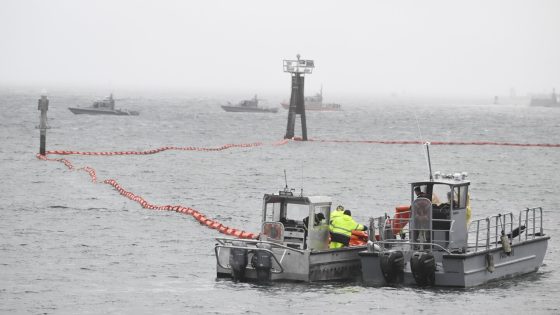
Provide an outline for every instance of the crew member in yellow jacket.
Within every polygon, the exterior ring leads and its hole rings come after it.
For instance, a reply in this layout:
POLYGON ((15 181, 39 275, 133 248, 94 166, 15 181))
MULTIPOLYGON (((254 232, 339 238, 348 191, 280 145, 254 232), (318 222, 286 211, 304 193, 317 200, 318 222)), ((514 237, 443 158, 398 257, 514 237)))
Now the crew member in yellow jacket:
POLYGON ((330 218, 329 224, 332 224, 333 220, 340 216, 342 216, 344 212, 344 207, 342 205, 338 205, 336 209, 331 213, 330 218))
POLYGON ((342 215, 335 217, 331 222, 330 227, 331 237, 330 248, 340 248, 345 246, 349 246, 350 238, 353 230, 357 230, 362 231, 367 230, 367 226, 362 225, 357 223, 351 216, 351 210, 345 210, 342 215))

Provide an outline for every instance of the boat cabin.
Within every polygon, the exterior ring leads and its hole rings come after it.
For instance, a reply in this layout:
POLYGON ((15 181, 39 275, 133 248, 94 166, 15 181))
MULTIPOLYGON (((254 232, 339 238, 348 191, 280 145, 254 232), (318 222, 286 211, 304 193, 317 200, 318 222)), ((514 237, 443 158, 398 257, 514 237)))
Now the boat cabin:
POLYGON ((256 94, 253 99, 247 100, 243 100, 239 102, 238 106, 243 107, 257 108, 258 106, 258 99, 256 94))
POLYGON ((417 182, 411 183, 411 200, 410 237, 411 242, 419 244, 426 244, 431 243, 439 245, 438 248, 433 248, 433 250, 446 249, 452 252, 466 252, 467 246, 467 208, 469 205, 469 188, 470 182, 466 180, 466 173, 461 174, 443 175, 436 173, 434 180, 417 182))
POLYGON ((92 106, 93 108, 97 108, 114 110, 115 106, 115 102, 112 94, 109 94, 111 95, 103 100, 95 101, 92 106))
POLYGON ((304 102, 313 102, 322 103, 323 99, 322 94, 322 90, 321 93, 317 93, 316 95, 312 96, 308 96, 304 97, 304 102))
POLYGON ((329 248, 329 221, 332 201, 329 197, 321 196, 294 196, 291 191, 280 191, 280 194, 265 194, 263 199, 261 240, 265 240, 278 243, 292 248, 304 250, 325 250, 329 248))

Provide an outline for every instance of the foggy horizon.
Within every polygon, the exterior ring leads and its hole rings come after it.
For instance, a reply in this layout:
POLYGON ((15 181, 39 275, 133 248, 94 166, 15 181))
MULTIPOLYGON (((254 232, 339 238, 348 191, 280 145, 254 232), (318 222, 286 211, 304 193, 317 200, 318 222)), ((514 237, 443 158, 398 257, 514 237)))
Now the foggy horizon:
POLYGON ((282 59, 295 59, 297 53, 304 59, 314 59, 316 68, 306 79, 306 95, 316 94, 322 86, 326 98, 382 96, 421 97, 476 97, 545 94, 560 86, 560 1, 464 1, 458 2, 436 1, 357 2, 313 1, 298 2, 212 1, 189 3, 178 1, 151 2, 123 1, 10 1, 0 3, 0 33, 3 39, 3 48, 0 52, 0 87, 72 88, 110 91, 144 89, 151 91, 190 91, 194 94, 290 95, 290 77, 282 68, 282 59))

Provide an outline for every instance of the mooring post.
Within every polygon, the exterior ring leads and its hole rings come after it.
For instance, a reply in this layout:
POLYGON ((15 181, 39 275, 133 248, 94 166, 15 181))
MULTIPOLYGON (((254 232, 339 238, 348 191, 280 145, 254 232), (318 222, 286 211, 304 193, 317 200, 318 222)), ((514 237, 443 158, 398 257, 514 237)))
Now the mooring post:
POLYGON ((284 72, 288 72, 291 73, 292 79, 292 85, 289 110, 288 115, 287 130, 284 138, 289 139, 293 138, 295 134, 295 125, 296 115, 300 115, 302 130, 302 140, 307 141, 307 135, 305 110, 304 87, 304 74, 311 74, 314 68, 314 60, 301 60, 299 53, 297 56, 297 60, 284 60, 284 72))
POLYGON ((46 93, 42 93, 41 97, 38 101, 38 108, 41 112, 39 130, 40 128, 40 155, 46 155, 46 140, 47 118, 47 113, 49 101, 47 98, 46 93))

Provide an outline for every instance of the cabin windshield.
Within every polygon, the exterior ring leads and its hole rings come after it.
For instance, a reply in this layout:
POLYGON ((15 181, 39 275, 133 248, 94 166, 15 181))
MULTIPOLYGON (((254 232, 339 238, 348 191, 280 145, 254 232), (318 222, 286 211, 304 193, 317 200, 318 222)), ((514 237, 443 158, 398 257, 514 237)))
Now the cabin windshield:
POLYGON ((420 185, 414 186, 413 191, 412 201, 413 201, 420 197, 428 199, 435 205, 438 205, 442 203, 441 197, 446 196, 450 189, 447 185, 430 185, 422 184, 420 185))
MULTIPOLYGON (((274 202, 272 203, 267 203, 265 209, 264 217, 264 221, 271 222, 281 222, 285 225, 290 225, 294 226, 303 224, 303 219, 309 216, 310 208, 309 204, 305 204, 285 202, 274 202)), ((320 210, 320 212, 328 212, 325 210, 320 210)), ((322 213, 325 215, 327 213, 322 213)))
POLYGON ((450 187, 447 185, 434 185, 432 191, 432 198, 431 200, 433 205, 439 205, 445 202, 448 194, 450 191, 450 187))
POLYGON ((468 185, 456 186, 445 184, 434 184, 430 185, 424 184, 420 184, 413 187, 412 201, 413 201, 420 197, 426 198, 430 200, 434 206, 453 206, 453 209, 458 209, 466 208, 468 189, 468 185))

